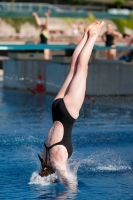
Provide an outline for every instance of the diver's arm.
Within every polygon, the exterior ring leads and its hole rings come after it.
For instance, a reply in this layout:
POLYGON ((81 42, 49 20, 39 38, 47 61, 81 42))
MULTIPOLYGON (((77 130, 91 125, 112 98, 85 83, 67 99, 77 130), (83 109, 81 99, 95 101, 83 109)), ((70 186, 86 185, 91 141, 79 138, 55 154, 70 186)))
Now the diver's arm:
POLYGON ((60 179, 61 179, 62 183, 68 187, 73 190, 77 190, 77 186, 76 188, 77 185, 72 179, 70 176, 70 174, 67 169, 66 166, 66 164, 64 163, 60 163, 60 165, 58 164, 56 164, 56 169, 60 179))
POLYGON ((45 23, 47 31, 49 28, 48 26, 49 24, 50 11, 49 11, 45 13, 46 19, 45 23))
POLYGON ((128 44, 129 47, 133 42, 133 39, 132 37, 128 44))
POLYGON ((101 38, 104 43, 105 41, 105 37, 106 31, 102 36, 101 34, 101 38))
POLYGON ((63 145, 59 145, 59 147, 58 146, 56 148, 52 148, 50 152, 51 154, 51 163, 53 167, 57 173, 62 183, 68 187, 73 190, 76 190, 76 186, 77 184, 76 180, 72 180, 74 179, 74 176, 72 176, 68 169, 67 165, 68 155, 67 151, 65 147, 60 147, 61 146, 63 145))
POLYGON ((42 25, 42 23, 37 13, 35 12, 32 13, 32 14, 35 18, 37 25, 40 26, 42 25))
POLYGON ((113 35, 117 37, 118 39, 122 39, 122 34, 120 32, 114 31, 113 30, 113 35))

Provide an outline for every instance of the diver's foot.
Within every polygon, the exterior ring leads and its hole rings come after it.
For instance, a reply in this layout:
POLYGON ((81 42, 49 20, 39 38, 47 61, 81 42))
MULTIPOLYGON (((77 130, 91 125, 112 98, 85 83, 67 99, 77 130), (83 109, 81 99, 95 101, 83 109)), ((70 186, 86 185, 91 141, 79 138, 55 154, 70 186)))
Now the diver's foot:
POLYGON ((93 36, 94 35, 98 36, 100 33, 105 23, 104 22, 104 21, 99 22, 101 21, 97 21, 93 23, 85 28, 85 32, 88 32, 89 36, 93 36))

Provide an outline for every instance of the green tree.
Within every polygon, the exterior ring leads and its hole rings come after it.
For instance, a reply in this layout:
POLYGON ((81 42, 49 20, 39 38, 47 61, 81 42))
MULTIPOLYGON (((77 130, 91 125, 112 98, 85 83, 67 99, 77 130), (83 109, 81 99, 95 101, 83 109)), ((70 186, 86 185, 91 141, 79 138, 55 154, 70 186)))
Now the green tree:
POLYGON ((15 0, 9 0, 11 1, 11 5, 10 9, 13 10, 14 8, 14 6, 15 0))
MULTIPOLYGON (((66 0, 65 3, 70 4, 82 4, 86 2, 86 0, 66 0)), ((64 0, 59 1, 62 2, 64 3, 64 0)))
POLYGON ((114 0, 110 3, 113 5, 118 8, 122 8, 120 7, 122 6, 129 2, 129 0, 114 0))
POLYGON ((84 3, 86 1, 84 0, 71 0, 73 4, 74 3, 84 3))

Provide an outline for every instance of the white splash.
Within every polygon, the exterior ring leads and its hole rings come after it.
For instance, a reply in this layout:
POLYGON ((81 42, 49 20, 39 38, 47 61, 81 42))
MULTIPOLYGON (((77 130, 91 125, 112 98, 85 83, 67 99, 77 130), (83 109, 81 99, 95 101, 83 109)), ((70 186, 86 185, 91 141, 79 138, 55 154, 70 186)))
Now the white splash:
POLYGON ((92 154, 92 155, 88 157, 90 158, 83 159, 80 165, 81 165, 81 168, 83 164, 84 165, 91 171, 95 171, 94 172, 98 171, 105 172, 103 171, 108 172, 117 172, 121 171, 132 170, 132 167, 128 164, 130 163, 128 163, 119 157, 115 152, 111 151, 107 151, 107 152, 100 153, 96 152, 92 154))
MULTIPOLYGON (((45 177, 41 177, 38 173, 37 171, 36 171, 32 173, 30 180, 28 184, 34 184, 44 186, 51 185, 53 183, 58 182, 58 181, 64 185, 61 179, 57 173, 49 175, 50 176, 45 177)), ((69 162, 69 166, 67 163, 67 167, 68 173, 67 179, 70 180, 70 184, 71 183, 77 187, 78 182, 77 177, 77 172, 79 164, 80 163, 75 162, 71 162, 71 165, 69 162)))
MULTIPOLYGON (((74 190, 72 191, 77 191, 78 180, 77 176, 77 172, 79 165, 79 163, 71 160, 66 166, 67 166, 67 171, 68 173, 67 177, 66 177, 68 181, 68 185, 67 186, 68 188, 74 190)), ((63 184, 64 184, 64 180, 63 182, 62 177, 59 177, 60 182, 63 184)))
POLYGON ((50 185, 50 184, 55 182, 57 179, 57 175, 55 174, 50 175, 46 177, 42 177, 37 173, 39 172, 33 172, 32 176, 31 176, 29 184, 37 184, 43 186, 50 185))
POLYGON ((105 166, 99 166, 98 165, 97 170, 104 171, 113 171, 111 172, 120 171, 131 170, 131 167, 127 165, 123 166, 111 165, 112 164, 105 166))

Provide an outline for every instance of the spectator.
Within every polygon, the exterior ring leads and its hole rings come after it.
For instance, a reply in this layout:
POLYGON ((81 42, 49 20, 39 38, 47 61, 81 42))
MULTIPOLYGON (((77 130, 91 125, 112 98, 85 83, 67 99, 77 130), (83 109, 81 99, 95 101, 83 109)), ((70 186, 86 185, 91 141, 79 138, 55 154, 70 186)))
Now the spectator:
MULTIPOLYGON (((122 38, 122 34, 114 30, 113 29, 112 24, 108 23, 106 27, 107 27, 107 31, 102 35, 102 40, 106 43, 104 44, 108 47, 115 47, 115 43, 114 40, 116 36, 119 40, 120 39, 122 38)), ((116 57, 116 49, 110 49, 105 51, 106 57, 108 59, 115 59, 116 57)))
MULTIPOLYGON (((36 12, 32 12, 34 13, 32 14, 35 18, 37 24, 40 28, 41 29, 40 36, 40 43, 42 44, 46 44, 48 43, 49 35, 49 26, 48 28, 49 22, 50 12, 46 12, 45 14, 46 18, 46 20, 45 24, 42 23, 40 18, 39 17, 36 12)), ((44 59, 47 60, 50 58, 50 50, 48 49, 44 49, 44 59)))
POLYGON ((84 25, 82 21, 81 21, 78 26, 78 31, 80 35, 83 35, 84 31, 84 25))
MULTIPOLYGON (((133 57, 133 50, 129 50, 125 52, 123 56, 120 57, 120 60, 125 60, 127 62, 131 62, 131 61, 133 57)), ((127 34, 123 34, 123 38, 126 39, 126 40, 128 44, 128 46, 132 46, 130 45, 133 44, 133 37, 131 37, 131 36, 127 34)))
POLYGON ((123 41, 127 43, 128 42, 131 40, 131 35, 124 33, 123 36, 123 41))
POLYGON ((76 22, 72 23, 72 27, 71 25, 72 29, 72 35, 74 35, 74 36, 79 34, 78 29, 77 23, 76 22))

